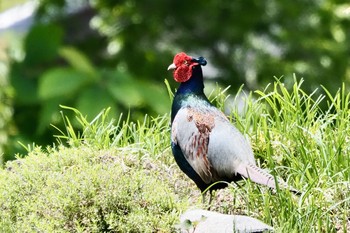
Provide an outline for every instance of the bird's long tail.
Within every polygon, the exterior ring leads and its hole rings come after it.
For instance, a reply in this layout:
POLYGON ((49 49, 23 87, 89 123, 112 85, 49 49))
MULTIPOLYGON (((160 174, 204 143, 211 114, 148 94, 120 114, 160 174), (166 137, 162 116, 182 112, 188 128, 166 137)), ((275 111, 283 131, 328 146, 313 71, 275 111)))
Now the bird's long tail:
MULTIPOLYGON (((274 176, 273 176, 264 170, 252 164, 246 164, 242 163, 236 168, 236 172, 242 176, 246 178, 248 178, 254 182, 260 184, 265 185, 271 188, 276 189, 276 184, 274 176)), ((277 179, 279 188, 287 189, 294 193, 295 194, 299 195, 302 193, 301 192, 291 187, 286 183, 283 180, 277 179)))

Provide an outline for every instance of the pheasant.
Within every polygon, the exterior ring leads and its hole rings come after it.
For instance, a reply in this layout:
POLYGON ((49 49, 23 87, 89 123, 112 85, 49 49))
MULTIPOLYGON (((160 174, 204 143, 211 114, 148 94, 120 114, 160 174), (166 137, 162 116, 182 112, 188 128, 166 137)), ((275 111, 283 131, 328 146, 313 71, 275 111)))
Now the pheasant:
POLYGON ((278 187, 288 189, 294 193, 299 194, 299 191, 292 188, 282 180, 276 179, 266 171, 258 167, 256 164, 251 146, 238 129, 233 126, 222 112, 210 103, 203 91, 204 87, 202 70, 201 66, 205 66, 207 62, 204 57, 194 58, 182 52, 175 55, 173 62, 168 68, 168 70, 173 70, 173 76, 176 81, 181 83, 173 99, 171 115, 171 147, 176 162, 180 168, 189 178, 193 180, 202 193, 204 202, 204 192, 210 190, 210 201, 212 197, 212 191, 226 187, 228 182, 237 181, 243 178, 247 178, 256 183, 265 185, 276 190, 276 183, 278 183, 278 187))

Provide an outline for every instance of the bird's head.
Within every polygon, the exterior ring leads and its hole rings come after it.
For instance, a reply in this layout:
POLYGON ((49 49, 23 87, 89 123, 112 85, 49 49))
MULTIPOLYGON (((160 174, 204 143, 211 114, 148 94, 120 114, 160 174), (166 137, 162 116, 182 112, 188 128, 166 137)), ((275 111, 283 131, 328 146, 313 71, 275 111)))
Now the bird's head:
POLYGON ((173 74, 175 81, 180 82, 185 82, 189 80, 191 78, 194 67, 201 65, 204 66, 208 63, 207 62, 204 57, 194 58, 190 56, 189 56, 183 52, 179 52, 181 53, 176 54, 174 58, 173 62, 168 68, 168 70, 172 69, 173 71, 174 69, 173 74))

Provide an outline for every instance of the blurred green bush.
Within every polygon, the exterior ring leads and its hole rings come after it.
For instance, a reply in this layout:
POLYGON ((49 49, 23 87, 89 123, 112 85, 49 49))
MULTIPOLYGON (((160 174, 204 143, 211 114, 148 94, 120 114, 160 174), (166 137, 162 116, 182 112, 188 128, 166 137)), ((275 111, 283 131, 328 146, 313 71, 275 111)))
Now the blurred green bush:
POLYGON ((348 83, 350 79, 350 33, 348 29, 350 25, 349 3, 340 3, 334 0, 317 1, 301 0, 292 2, 285 0, 262 2, 252 0, 242 1, 215 0, 203 1, 166 1, 156 0, 136 1, 132 0, 116 1, 101 0, 87 1, 41 0, 36 13, 35 22, 23 42, 24 59, 12 60, 10 67, 10 81, 15 91, 14 106, 14 124, 17 129, 17 140, 27 143, 34 141, 40 144, 52 144, 53 129, 48 124, 61 125, 62 121, 58 104, 77 108, 92 119, 102 108, 111 107, 112 113, 130 112, 131 119, 139 119, 146 113, 155 115, 169 111, 170 103, 163 80, 172 76, 165 70, 176 52, 185 51, 193 55, 202 55, 208 58, 209 64, 205 69, 206 76, 211 78, 208 82, 219 81, 222 86, 232 85, 235 89, 243 83, 248 90, 257 89, 273 81, 273 76, 284 76, 283 80, 288 88, 293 84, 293 73, 305 79, 305 91, 312 93, 322 83, 333 95, 343 82, 348 83))
POLYGON ((8 80, 8 62, 6 58, 1 56, 3 54, 0 54, 0 168, 3 161, 8 159, 6 152, 8 152, 11 147, 11 140, 9 140, 9 135, 13 134, 14 129, 11 121, 13 114, 12 102, 13 96, 13 90, 10 86, 8 80))

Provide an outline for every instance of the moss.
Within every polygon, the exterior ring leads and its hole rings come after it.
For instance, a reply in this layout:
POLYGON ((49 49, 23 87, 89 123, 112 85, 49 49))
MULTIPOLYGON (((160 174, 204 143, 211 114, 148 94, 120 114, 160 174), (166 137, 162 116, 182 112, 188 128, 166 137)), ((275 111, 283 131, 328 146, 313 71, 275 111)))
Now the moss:
MULTIPOLYGON (((76 148, 66 148, 52 149, 48 152, 44 152, 39 149, 30 152, 26 158, 8 163, 5 169, 0 171, 0 213, 1 217, 0 228, 1 232, 169 232, 177 220, 180 209, 179 203, 175 201, 174 193, 169 184, 163 179, 159 179, 162 171, 155 168, 150 168, 141 163, 142 159, 137 159, 138 153, 130 153, 130 150, 117 149, 103 150, 97 151, 84 146, 76 148)), ((157 166, 157 161, 152 161, 153 165, 157 166)))

